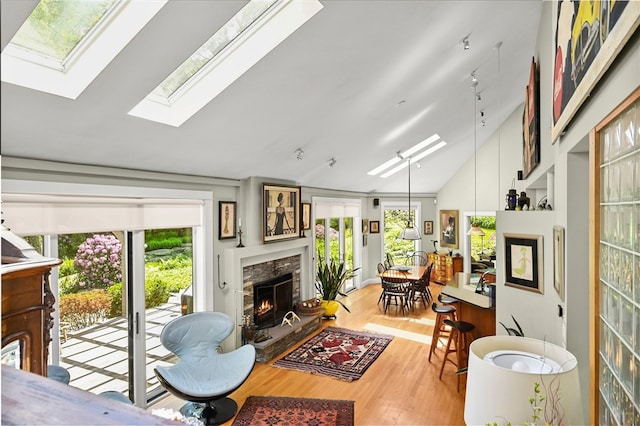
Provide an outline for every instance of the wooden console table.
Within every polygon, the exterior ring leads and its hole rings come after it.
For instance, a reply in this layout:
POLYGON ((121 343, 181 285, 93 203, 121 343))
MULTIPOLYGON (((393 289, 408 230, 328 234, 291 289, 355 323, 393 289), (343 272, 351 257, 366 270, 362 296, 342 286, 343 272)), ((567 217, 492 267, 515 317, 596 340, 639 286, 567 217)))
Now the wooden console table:
POLYGON ((440 284, 445 284, 453 278, 457 272, 463 272, 463 256, 449 256, 448 253, 442 252, 435 253, 431 251, 428 255, 428 262, 433 265, 431 280, 440 284))

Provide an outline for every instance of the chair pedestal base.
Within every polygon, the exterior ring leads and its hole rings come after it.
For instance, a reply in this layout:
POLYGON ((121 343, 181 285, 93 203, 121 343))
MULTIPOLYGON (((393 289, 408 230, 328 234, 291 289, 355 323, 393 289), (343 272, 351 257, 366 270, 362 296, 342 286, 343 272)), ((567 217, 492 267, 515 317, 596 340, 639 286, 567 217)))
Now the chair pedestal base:
POLYGON ((213 425, 218 425, 226 422, 232 418, 236 413, 238 409, 237 403, 232 398, 223 398, 213 401, 209 404, 190 402, 181 407, 180 413, 187 417, 195 417, 202 421, 206 426, 213 425))

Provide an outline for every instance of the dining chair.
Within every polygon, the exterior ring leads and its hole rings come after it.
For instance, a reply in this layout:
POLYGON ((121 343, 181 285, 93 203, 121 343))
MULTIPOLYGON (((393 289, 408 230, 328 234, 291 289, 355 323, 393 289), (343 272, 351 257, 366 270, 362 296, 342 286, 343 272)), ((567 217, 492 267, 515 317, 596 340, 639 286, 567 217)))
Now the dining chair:
POLYGON ((409 300, 412 304, 416 302, 421 300, 425 310, 432 299, 432 295, 429 288, 430 284, 430 278, 433 264, 429 264, 425 270, 422 276, 416 281, 411 283, 409 287, 410 294, 409 295, 409 300))
MULTIPOLYGON (((384 264, 380 263, 378 263, 377 268, 378 274, 380 274, 384 273, 387 269, 384 264)), ((384 300, 384 294, 385 296, 384 287, 381 292, 380 296, 378 300, 378 306, 380 302, 384 300)), ((382 282, 382 277, 381 280, 382 282)))
POLYGON ((417 251, 408 256, 405 260, 405 264, 411 266, 427 266, 428 262, 428 260, 427 253, 421 251, 417 251))
POLYGON ((384 313, 386 314, 389 307, 392 303, 401 309, 402 314, 405 315, 405 309, 409 307, 409 296, 410 292, 409 287, 411 285, 404 274, 399 274, 396 276, 388 276, 382 277, 383 298, 384 304, 384 313))

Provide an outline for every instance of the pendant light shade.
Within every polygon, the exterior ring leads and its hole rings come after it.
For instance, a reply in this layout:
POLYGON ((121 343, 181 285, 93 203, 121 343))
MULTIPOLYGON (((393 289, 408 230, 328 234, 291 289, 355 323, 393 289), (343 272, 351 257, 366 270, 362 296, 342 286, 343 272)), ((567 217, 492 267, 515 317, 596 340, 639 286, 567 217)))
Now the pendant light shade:
POLYGON ((418 240, 421 238, 418 230, 413 226, 411 218, 411 196, 410 181, 411 183, 410 172, 411 163, 410 158, 407 159, 408 171, 408 219, 406 228, 401 232, 401 238, 405 240, 418 240))
POLYGON ((471 227, 467 234, 467 235, 472 236, 485 236, 485 234, 483 230, 479 227, 474 225, 474 226, 471 227))

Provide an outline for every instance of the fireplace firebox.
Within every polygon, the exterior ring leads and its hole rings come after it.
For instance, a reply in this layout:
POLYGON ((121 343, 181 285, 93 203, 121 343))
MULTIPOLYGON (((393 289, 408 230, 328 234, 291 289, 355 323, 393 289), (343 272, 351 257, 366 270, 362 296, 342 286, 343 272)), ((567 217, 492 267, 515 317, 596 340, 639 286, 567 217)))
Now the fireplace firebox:
POLYGON ((274 326, 281 322, 284 317, 288 312, 293 310, 293 277, 292 273, 288 273, 269 280, 255 284, 253 288, 254 300, 254 323, 257 329, 269 328, 274 326))

